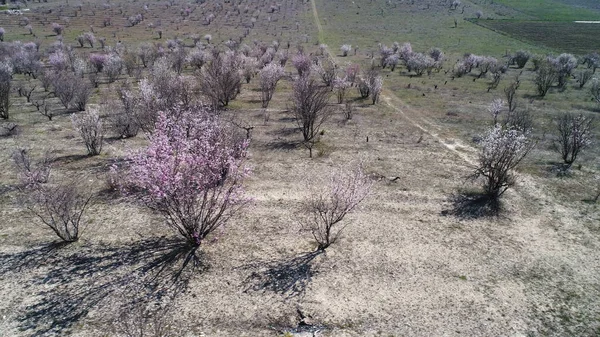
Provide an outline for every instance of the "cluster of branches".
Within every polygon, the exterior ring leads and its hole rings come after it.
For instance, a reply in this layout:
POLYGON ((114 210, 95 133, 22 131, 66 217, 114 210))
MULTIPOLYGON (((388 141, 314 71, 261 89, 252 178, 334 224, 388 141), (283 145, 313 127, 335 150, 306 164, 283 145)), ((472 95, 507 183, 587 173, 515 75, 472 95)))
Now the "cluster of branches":
POLYGON ((80 181, 75 180, 57 183, 49 181, 53 158, 49 152, 45 152, 40 159, 34 159, 29 150, 20 148, 14 151, 12 157, 21 185, 20 201, 27 209, 31 215, 38 219, 40 223, 50 229, 64 242, 73 242, 78 240, 80 236, 85 223, 83 219, 85 213, 93 201, 91 193, 85 192, 80 181))

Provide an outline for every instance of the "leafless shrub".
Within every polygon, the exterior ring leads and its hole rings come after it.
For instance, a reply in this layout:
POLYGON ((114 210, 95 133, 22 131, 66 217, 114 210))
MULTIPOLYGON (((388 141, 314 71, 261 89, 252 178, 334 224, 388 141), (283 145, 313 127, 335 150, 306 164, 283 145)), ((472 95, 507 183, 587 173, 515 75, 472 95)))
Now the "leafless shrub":
POLYGON ((45 92, 48 92, 52 85, 52 74, 50 71, 46 70, 47 71, 42 72, 40 76, 39 77, 40 81, 45 92))
POLYGON ((337 241, 341 233, 347 225, 343 225, 339 224, 345 217, 349 213, 353 211, 364 199, 368 195, 373 184, 372 180, 366 175, 360 167, 355 167, 349 170, 339 169, 328 177, 328 179, 318 179, 314 178, 309 187, 310 194, 303 200, 299 217, 303 227, 309 229, 318 246, 318 250, 324 250, 337 241))
POLYGON ((139 131, 140 127, 139 121, 138 121, 136 108, 139 103, 139 98, 132 92, 131 85, 126 81, 119 89, 117 93, 122 106, 118 107, 109 103, 109 110, 113 112, 112 121, 112 128, 120 138, 128 138, 136 136, 139 131))
POLYGON ((102 149, 104 134, 103 124, 97 112, 93 110, 89 110, 82 113, 72 115, 71 119, 74 127, 78 131, 86 146, 88 154, 89 156, 99 155, 102 149))
POLYGON ((232 52, 223 53, 216 51, 215 52, 210 63, 203 67, 202 74, 200 80, 200 87, 203 94, 206 95, 214 106, 227 106, 231 100, 235 99, 241 88, 241 77, 238 71, 240 67, 239 59, 237 55, 232 52))
POLYGON ((503 127, 507 129, 513 128, 520 131, 524 133, 530 133, 533 128, 533 120, 528 110, 524 109, 516 110, 507 112, 502 122, 503 127))
POLYGON ((305 146, 309 151, 309 155, 312 159, 312 149, 317 140, 321 125, 331 116, 331 111, 328 107, 329 90, 324 87, 320 87, 314 80, 307 77, 302 76, 293 83, 293 95, 292 97, 293 105, 291 109, 298 124, 302 131, 305 146))
POLYGON ((557 151, 561 156, 565 165, 564 171, 568 170, 577 158, 580 152, 591 144, 591 141, 593 129, 593 118, 582 115, 575 115, 571 113, 565 113, 556 120, 557 134, 554 144, 557 151))
POLYGON ((54 89, 53 92, 59 99, 65 108, 68 109, 75 96, 77 91, 78 77, 71 73, 66 71, 62 71, 56 73, 52 75, 52 84, 54 89))
POLYGON ((596 103, 600 105, 600 81, 598 78, 594 78, 592 81, 590 89, 590 92, 593 98, 596 102, 596 103))
POLYGON ((46 226, 53 230, 56 235, 62 240, 66 242, 74 242, 78 240, 83 229, 83 224, 82 219, 85 212, 92 202, 92 194, 88 193, 84 194, 79 190, 77 181, 55 185, 40 185, 33 189, 25 192, 27 193, 26 201, 27 209, 46 226))
POLYGON ((327 59, 318 64, 313 66, 314 72, 319 75, 325 85, 329 87, 332 86, 334 80, 336 76, 336 66, 331 60, 327 59))
POLYGON ((558 74, 554 66, 547 61, 542 61, 539 65, 537 72, 533 81, 536 87, 536 89, 540 97, 544 97, 553 84, 557 80, 558 74))
POLYGON ((49 103, 46 101, 47 97, 48 96, 44 96, 41 101, 33 101, 32 103, 36 108, 39 113, 48 118, 49 121, 51 121, 54 114, 49 103))
POLYGON ((474 174, 474 178, 483 178, 483 187, 486 196, 493 200, 498 200, 501 195, 510 187, 515 184, 515 178, 512 172, 532 148, 533 144, 529 139, 527 134, 515 129, 505 129, 500 124, 496 124, 493 128, 489 129, 482 139, 481 142, 482 149, 479 155, 479 162, 474 174))
POLYGON ((0 118, 5 119, 9 119, 10 98, 11 84, 13 67, 7 62, 0 62, 0 118))
POLYGON ((584 69, 586 70, 580 70, 576 75, 577 81, 579 84, 579 88, 583 88, 586 83, 593 77, 593 71, 589 69, 584 69))
POLYGON ((526 51, 520 50, 521 51, 517 51, 511 58, 510 62, 516 64, 519 69, 520 69, 524 68, 526 64, 531 57, 530 53, 526 51))
POLYGON ((509 112, 511 112, 515 111, 517 104, 517 97, 516 93, 519 87, 520 83, 519 79, 518 78, 514 81, 507 87, 504 90, 505 95, 509 110, 509 112))
POLYGON ((22 185, 28 187, 34 187, 40 184, 47 183, 51 169, 52 158, 49 152, 46 152, 40 160, 33 161, 28 150, 20 148, 15 150, 12 155, 13 162, 17 170, 19 179, 22 185))
POLYGON ((85 111, 91 95, 93 91, 92 84, 84 82, 84 80, 78 78, 77 85, 73 99, 73 103, 74 102, 78 111, 85 111))
POLYGON ((353 103, 351 102, 346 102, 344 106, 343 112, 344 114, 345 119, 348 120, 352 119, 352 116, 353 118, 355 108, 353 103))

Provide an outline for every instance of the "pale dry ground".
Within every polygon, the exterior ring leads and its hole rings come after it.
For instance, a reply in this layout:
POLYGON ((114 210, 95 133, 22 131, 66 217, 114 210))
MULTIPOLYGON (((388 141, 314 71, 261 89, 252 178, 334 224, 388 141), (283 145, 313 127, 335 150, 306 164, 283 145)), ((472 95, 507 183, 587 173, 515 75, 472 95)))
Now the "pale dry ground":
MULTIPOLYGON (((384 99, 377 110, 362 106, 353 120, 345 123, 338 114, 325 127, 321 156, 310 160, 305 149, 291 145, 301 137, 287 113, 273 111, 266 126, 259 111, 248 112, 244 118, 255 126, 249 163, 255 172, 246 186, 255 203, 241 217, 230 224, 221 239, 202 248, 209 270, 192 272, 184 292, 174 298, 172 312, 187 330, 212 336, 238 335, 245 336, 277 335, 296 328, 319 331, 326 336, 400 335, 423 336, 476 336, 565 334, 564 326, 578 326, 577 319, 587 328, 573 331, 575 335, 593 335, 598 327, 598 212, 594 205, 557 203, 546 191, 546 183, 522 174, 517 187, 506 194, 503 214, 497 218, 463 219, 445 213, 453 208, 448 199, 458 189, 471 186, 463 178, 471 172, 465 160, 406 119, 400 112, 387 107, 384 99), (346 218, 349 224, 340 241, 323 254, 295 269, 298 284, 285 277, 270 279, 266 276, 267 267, 293 268, 289 261, 315 249, 313 242, 294 220, 307 175, 323 173, 361 158, 374 178, 381 177, 359 211, 346 218), (304 315, 309 326, 298 326, 301 320, 298 310, 304 315), (301 280, 312 273, 303 290, 301 280), (286 284, 297 286, 284 293, 286 284)), ((130 249, 151 250, 156 248, 141 240, 170 234, 160 226, 161 220, 136 206, 106 197, 92 212, 93 221, 82 242, 58 251, 55 256, 67 256, 69 263, 23 264, 38 255, 15 262, 15 253, 31 250, 52 239, 50 233, 19 217, 24 214, 7 199, 11 192, 3 196, 2 215, 5 220, 0 228, 2 268, 0 318, 1 335, 27 336, 43 330, 66 310, 52 311, 73 300, 75 311, 89 309, 68 331, 77 336, 106 335, 106 322, 117 313, 126 296, 137 296, 134 286, 108 282, 129 275, 144 258, 129 263, 130 249), (123 259, 121 265, 101 268, 110 261, 123 259), (9 266, 22 266, 20 271, 9 266)), ((98 159, 85 158, 62 165, 62 172, 94 172, 98 159)), ((67 130, 66 118, 56 120, 65 130, 47 135, 54 143, 72 132, 67 130)), ((111 156, 120 154, 125 142, 113 141, 108 148, 111 156)), ((61 149, 66 156, 83 152, 83 147, 61 149)), ((257 92, 246 91, 241 99, 248 99, 257 92)), ((2 181, 11 181, 10 172, 4 172, 2 181)), ((287 97, 275 96, 281 104, 287 97)), ((6 149, 11 141, 2 139, 6 149)), ((8 153, 3 151, 4 164, 8 153)))
MULTIPOLYGON (((503 214, 496 218, 463 219, 452 215, 451 195, 472 185, 464 180, 476 158, 474 144, 464 144, 426 117, 431 112, 411 109, 387 90, 376 108, 361 106, 352 122, 343 122, 339 114, 326 125, 319 156, 311 160, 297 142, 301 138, 289 114, 282 112, 289 98, 278 91, 266 126, 260 111, 237 112, 254 127, 249 163, 254 172, 246 187, 254 202, 241 217, 229 224, 221 238, 203 247, 201 258, 209 268, 194 270, 188 268, 180 280, 181 294, 175 293, 166 280, 152 281, 148 276, 157 270, 147 267, 171 247, 170 232, 163 227, 159 217, 104 191, 98 204, 91 210, 88 229, 79 243, 47 253, 43 248, 54 236, 28 217, 14 200, 16 180, 9 161, 10 150, 18 144, 31 143, 38 149, 51 145, 58 159, 57 180, 77 175, 91 181, 95 192, 101 192, 107 165, 127 148, 143 143, 142 135, 132 140, 110 140, 102 157, 83 158, 84 148, 72 130, 66 114, 49 123, 32 111, 13 117, 25 128, 18 139, 0 138, 1 191, 0 214, 4 220, 0 225, 0 335, 13 336, 47 335, 112 336, 110 321, 119 313, 120 306, 151 293, 156 301, 171 303, 176 325, 189 335, 224 336, 278 336, 287 331, 309 331, 321 336, 544 336, 595 336, 600 330, 600 255, 599 251, 600 217, 597 206, 555 195, 551 180, 520 174, 517 186, 505 194, 503 214), (359 211, 349 216, 343 237, 322 256, 303 255, 316 249, 309 235, 295 221, 306 177, 361 159, 377 183, 359 211), (158 290, 142 287, 158 281, 158 290)), ((259 92, 244 90, 238 101, 258 100, 259 92)))

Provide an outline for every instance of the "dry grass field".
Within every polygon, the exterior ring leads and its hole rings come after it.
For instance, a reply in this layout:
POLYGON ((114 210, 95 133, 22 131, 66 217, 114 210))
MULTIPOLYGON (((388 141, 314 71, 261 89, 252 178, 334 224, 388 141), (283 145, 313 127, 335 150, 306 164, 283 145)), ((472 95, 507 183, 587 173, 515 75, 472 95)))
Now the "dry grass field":
MULTIPOLYGON (((377 105, 361 98, 353 87, 349 95, 356 109, 353 119, 346 119, 332 94, 333 116, 326 122, 311 159, 301 142, 302 136, 290 110, 292 80, 296 72, 289 62, 267 111, 261 109, 261 94, 257 77, 242 85, 241 93, 221 114, 252 128, 248 162, 253 174, 243 183, 252 203, 198 250, 199 263, 187 263, 179 238, 164 223, 163 218, 106 186, 110 167, 129 151, 148 144, 144 134, 124 140, 108 132, 101 155, 87 157, 84 144, 71 124, 70 115, 55 97, 50 100, 56 116, 50 121, 14 92, 9 122, 18 124, 19 134, 0 138, 0 336, 126 336, 124 328, 145 327, 147 336, 600 336, 600 208, 592 199, 600 185, 600 123, 596 123, 595 143, 582 154, 568 175, 559 176, 553 170, 560 158, 552 149, 553 118, 566 110, 597 117, 598 109, 586 88, 579 90, 574 80, 563 90, 554 89, 544 98, 535 97, 531 61, 525 69, 509 68, 497 89, 487 90, 489 78, 451 77, 452 66, 467 52, 503 59, 504 53, 524 49, 540 55, 569 51, 516 39, 466 21, 478 10, 511 20, 532 20, 532 13, 507 1, 462 0, 466 9, 448 11, 451 1, 365 0, 282 0, 278 11, 269 14, 270 1, 177 1, 149 2, 143 23, 129 28, 126 18, 144 11, 142 1, 79 2, 50 0, 44 3, 28 2, 30 10, 19 16, 0 13, 0 26, 6 29, 5 41, 34 41, 19 22, 27 16, 43 49, 56 40, 49 25, 54 21, 65 24, 64 41, 84 56, 93 48, 77 48, 76 36, 91 29, 109 45, 135 46, 144 41, 160 43, 179 37, 190 46, 194 35, 212 34, 214 45, 241 38, 243 43, 278 41, 292 53, 299 44, 315 55, 321 42, 338 66, 352 61, 367 69, 379 43, 411 42, 416 52, 439 46, 448 58, 441 71, 416 78, 403 67, 383 69, 384 89, 377 105), (486 107, 520 74, 519 107, 531 111, 537 145, 517 172, 517 184, 503 195, 498 216, 477 216, 477 206, 461 197, 478 191, 480 185, 470 179, 480 148, 473 140, 492 123, 486 107), (79 241, 62 245, 21 203, 18 178, 10 156, 16 147, 27 147, 36 157, 49 150, 53 157, 52 181, 76 178, 93 193, 95 202, 84 217, 85 228, 79 241), (347 225, 339 241, 321 253, 309 232, 299 224, 298 217, 309 179, 360 161, 375 185, 364 202, 344 220, 347 225), (338 49, 345 42, 360 48, 344 59, 338 49), (102 27, 104 17, 112 17, 112 26, 102 27), (208 14, 217 13, 213 22, 205 23, 208 14), (163 325, 169 334, 151 331, 163 325)), ((92 108, 116 98, 116 90, 127 76, 123 73, 116 83, 101 83, 92 96, 92 108)), ((574 12, 595 16, 593 4, 574 12)), ((586 1, 564 1, 561 6, 585 5, 586 1)), ((15 75, 15 81, 25 81, 25 75, 15 75)), ((39 86, 33 96, 45 95, 39 86)))

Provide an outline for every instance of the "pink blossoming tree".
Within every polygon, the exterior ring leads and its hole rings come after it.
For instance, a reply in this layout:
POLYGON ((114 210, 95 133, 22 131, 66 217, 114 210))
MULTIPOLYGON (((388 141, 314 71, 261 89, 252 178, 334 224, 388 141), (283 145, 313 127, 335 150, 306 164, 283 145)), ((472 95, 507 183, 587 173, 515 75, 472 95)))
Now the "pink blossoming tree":
POLYGON ((127 187, 123 192, 139 195, 147 206, 163 215, 167 225, 182 235, 195 251, 209 234, 226 224, 249 200, 243 196, 242 182, 249 172, 243 166, 248 143, 239 138, 206 107, 202 106, 193 110, 163 112, 159 114, 154 133, 150 137, 150 143, 147 148, 130 156, 131 164, 126 183, 127 187))

